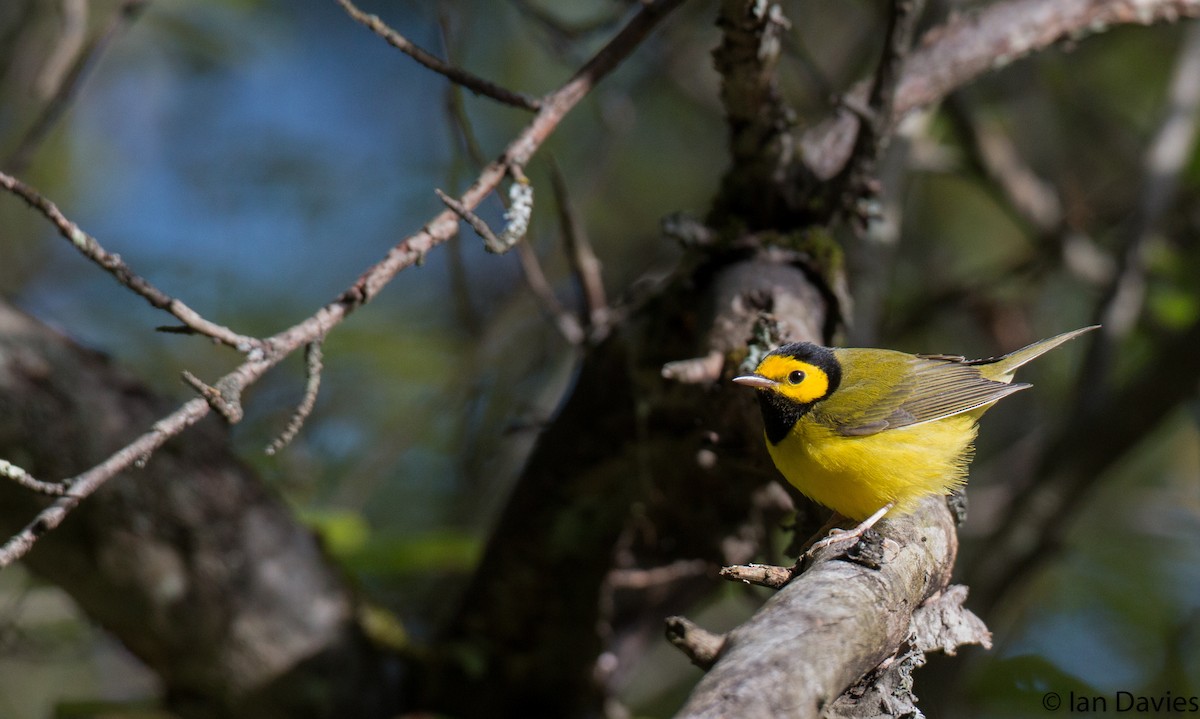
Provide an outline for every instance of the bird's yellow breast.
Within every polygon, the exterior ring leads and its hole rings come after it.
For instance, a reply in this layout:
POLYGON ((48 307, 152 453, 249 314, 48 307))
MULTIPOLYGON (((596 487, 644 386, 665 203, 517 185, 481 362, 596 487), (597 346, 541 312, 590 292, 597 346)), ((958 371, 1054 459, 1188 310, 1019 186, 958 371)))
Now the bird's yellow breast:
POLYGON ((901 514, 910 510, 916 501, 928 495, 943 495, 963 485, 977 430, 975 414, 961 414, 922 424, 861 436, 845 436, 807 416, 798 421, 787 436, 777 444, 768 443, 768 449, 777 467, 787 480, 808 497, 852 519, 863 520, 888 503, 895 503, 894 513, 901 514))

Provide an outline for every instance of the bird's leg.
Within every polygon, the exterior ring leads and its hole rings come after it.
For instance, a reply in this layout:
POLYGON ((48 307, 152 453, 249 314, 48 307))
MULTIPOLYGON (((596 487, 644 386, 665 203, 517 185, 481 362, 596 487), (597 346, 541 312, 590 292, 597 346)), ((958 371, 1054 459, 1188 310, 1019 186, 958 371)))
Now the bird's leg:
POLYGON ((846 530, 840 530, 839 525, 846 522, 849 518, 834 510, 829 519, 817 530, 801 542, 797 539, 788 548, 787 553, 802 557, 816 543, 829 535, 832 531, 841 533, 846 530))
MULTIPOLYGON (((873 526, 894 507, 894 501, 882 507, 851 530, 842 530, 837 528, 830 529, 828 536, 812 544, 805 553, 805 556, 812 556, 818 551, 834 544, 839 544, 860 539, 865 532, 873 526)), ((839 516, 835 514, 835 519, 839 516)))

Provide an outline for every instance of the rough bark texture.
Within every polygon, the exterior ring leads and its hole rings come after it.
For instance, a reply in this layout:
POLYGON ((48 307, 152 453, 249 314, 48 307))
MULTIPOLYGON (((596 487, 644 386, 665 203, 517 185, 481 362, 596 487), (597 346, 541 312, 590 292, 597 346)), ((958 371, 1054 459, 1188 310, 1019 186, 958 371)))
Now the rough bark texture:
MULTIPOLYGON (((314 536, 296 522, 287 509, 229 450, 224 426, 208 419, 152 457, 143 470, 117 478, 80 505, 60 527, 42 538, 24 562, 28 568, 67 591, 90 617, 110 631, 162 678, 170 707, 184 716, 285 717, 385 716, 390 689, 381 677, 383 661, 362 637, 355 622, 353 597, 334 566, 323 555, 314 536)), ((0 454, 43 479, 68 477, 91 466, 147 428, 171 406, 98 354, 84 349, 9 306, 0 303, 0 454)), ((0 482, 0 534, 11 535, 34 515, 43 501, 10 481, 0 482)))
POLYGON ((717 24, 722 30, 722 43, 713 51, 714 65, 722 77, 721 96, 728 127, 731 164, 725 174, 709 220, 716 228, 730 225, 780 230, 793 225, 807 208, 805 200, 814 189, 814 177, 796 160, 795 113, 783 100, 778 88, 778 65, 785 35, 791 27, 778 4, 740 0, 724 0, 719 4, 717 24))
POLYGON ((885 520, 881 529, 884 539, 894 541, 878 569, 842 560, 820 562, 774 595, 749 621, 730 632, 717 662, 699 684, 678 716, 693 719, 737 716, 742 719, 815 718, 857 680, 896 652, 909 633, 914 610, 948 582, 957 548, 957 536, 951 515, 942 498, 930 498, 913 515, 885 520))
POLYGON ((745 259, 715 273, 706 267, 683 273, 585 359, 569 401, 539 440, 492 537, 478 571, 438 644, 449 655, 427 675, 413 676, 424 707, 464 715, 575 716, 598 712, 608 676, 597 672, 596 659, 608 648, 619 660, 607 673, 621 673, 622 648, 643 647, 649 637, 660 640, 662 619, 712 587, 718 565, 750 559, 761 547, 763 516, 753 508, 757 489, 773 481, 773 474, 746 469, 767 462, 753 397, 732 386, 716 389, 711 383, 683 384, 665 379, 661 369, 668 362, 744 345, 760 309, 776 310, 793 336, 817 339, 824 321, 823 298, 804 273, 784 260, 797 258, 781 253, 774 259, 745 259), (711 569, 642 591, 616 590, 608 585, 612 568, 655 568, 681 559, 705 561, 711 569), (487 669, 483 673, 453 668, 466 651, 487 669), (715 459, 711 464, 700 459, 706 451, 715 459))

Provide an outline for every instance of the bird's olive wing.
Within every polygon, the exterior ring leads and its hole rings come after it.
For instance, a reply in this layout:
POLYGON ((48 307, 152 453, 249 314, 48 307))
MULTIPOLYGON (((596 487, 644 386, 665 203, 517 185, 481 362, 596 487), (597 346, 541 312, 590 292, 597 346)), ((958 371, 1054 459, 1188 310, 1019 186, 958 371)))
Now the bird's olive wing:
POLYGON ((844 392, 840 406, 821 407, 823 418, 841 434, 848 436, 861 436, 921 424, 977 409, 1030 386, 1026 384, 1011 384, 985 379, 978 369, 959 358, 905 356, 903 362, 893 360, 862 376, 858 382, 845 383, 835 396, 844 392))

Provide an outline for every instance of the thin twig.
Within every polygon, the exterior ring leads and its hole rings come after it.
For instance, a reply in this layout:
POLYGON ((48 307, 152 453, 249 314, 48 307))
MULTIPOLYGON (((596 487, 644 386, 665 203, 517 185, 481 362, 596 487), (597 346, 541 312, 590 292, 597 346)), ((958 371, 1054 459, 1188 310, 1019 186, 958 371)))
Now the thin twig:
POLYGON ((555 321, 556 327, 570 345, 577 346, 583 343, 586 334, 578 318, 567 309, 558 298, 546 277, 536 253, 530 243, 524 242, 517 245, 517 255, 529 289, 555 321))
POLYGON ((550 162, 552 186, 569 264, 580 288, 586 310, 588 333, 593 339, 601 338, 606 332, 611 314, 601 276, 601 264, 593 249, 585 228, 573 206, 561 171, 556 163, 550 162))
POLYGON ((1102 400, 1118 345, 1134 328, 1141 314, 1146 292, 1146 248, 1161 224, 1163 216, 1176 198, 1179 177, 1191 158, 1200 119, 1200 84, 1195 80, 1200 74, 1200 25, 1191 25, 1178 52, 1169 87, 1166 113, 1147 149, 1142 164, 1142 179, 1138 208, 1117 255, 1116 271, 1095 312, 1094 321, 1103 327, 1090 345, 1076 384, 1077 413, 1086 416, 1102 400))
MULTIPOLYGON (((559 301, 542 268, 537 253, 529 242, 517 244, 517 254, 524 278, 532 293, 554 320, 559 331, 571 346, 581 344, 586 334, 580 321, 559 301)), ((448 109, 455 126, 459 129, 464 151, 471 160, 480 165, 484 164, 485 156, 460 100, 460 88, 456 85, 451 87, 448 109)))
POLYGON ((197 398, 188 402, 172 414, 156 423, 152 429, 102 462, 77 477, 68 480, 70 486, 67 492, 38 513, 29 524, 0 546, 0 567, 8 566, 26 554, 41 536, 57 527, 75 506, 102 486, 108 479, 151 454, 171 437, 175 436, 208 414, 210 407, 205 399, 197 398))
POLYGON ((104 30, 87 43, 81 51, 74 55, 74 61, 64 73, 59 74, 49 100, 0 167, 12 173, 20 173, 27 167, 35 151, 68 108, 84 79, 114 39, 134 21, 149 4, 149 0, 125 0, 121 6, 115 10, 104 30))
POLYGON ((693 577, 707 575, 712 567, 709 562, 702 559, 680 559, 665 565, 649 568, 617 568, 609 573, 608 582, 613 588, 631 590, 644 590, 668 584, 693 577))
POLYGON ((484 241, 485 248, 494 253, 501 253, 507 249, 502 241, 482 218, 477 215, 463 203, 451 197, 438 188, 434 188, 434 192, 443 203, 461 219, 466 222, 484 241))
POLYGON ((857 108, 857 98, 851 95, 844 99, 843 105, 859 116, 859 129, 850 157, 832 186, 841 196, 839 203, 862 232, 871 213, 868 205, 879 193, 876 169, 879 158, 890 136, 894 122, 893 110, 897 88, 902 76, 903 65, 911 45, 913 32, 920 13, 919 0, 893 0, 882 54, 867 99, 867 107, 857 108))
POLYGON ((531 220, 533 207, 533 193, 532 186, 519 167, 514 165, 509 169, 515 178, 510 188, 508 201, 504 213, 505 226, 498 236, 484 220, 474 213, 461 202, 449 196, 436 187, 434 191, 442 202, 464 221, 468 223, 483 240, 486 250, 495 254, 503 254, 519 243, 525 237, 531 220))
POLYGON ((223 380, 216 386, 212 386, 205 383, 189 371, 185 370, 181 373, 183 381, 191 387, 231 424, 239 423, 245 414, 240 402, 241 386, 230 387, 231 383, 223 380))
POLYGON ((573 24, 566 23, 538 5, 527 0, 513 0, 513 4, 517 10, 544 28, 554 39, 555 49, 560 51, 570 43, 584 37, 604 31, 618 23, 619 16, 605 17, 601 16, 589 21, 580 21, 573 24))
POLYGON ((306 363, 306 383, 304 396, 289 421, 283 432, 271 442, 265 450, 266 454, 273 455, 292 441, 298 433, 313 410, 319 392, 323 362, 322 341, 319 339, 306 345, 305 359, 306 363))
POLYGON ((882 54, 869 97, 870 120, 860 133, 858 141, 864 145, 864 151, 874 157, 878 156, 880 144, 886 141, 894 122, 892 110, 894 105, 897 86, 902 76, 903 65, 909 51, 915 26, 920 17, 921 5, 917 0, 893 0, 882 54))
MULTIPOLYGON (((401 240, 378 262, 366 270, 349 288, 305 320, 254 345, 257 351, 251 352, 244 362, 212 386, 226 398, 239 396, 241 392, 296 349, 322 338, 356 309, 374 298, 399 272, 419 262, 431 248, 444 243, 457 232, 458 216, 448 208, 429 221, 420 231, 401 240)), ((485 167, 460 203, 470 210, 498 186, 513 165, 524 166, 569 113, 596 84, 626 59, 663 17, 680 5, 684 0, 654 0, 642 6, 639 12, 564 85, 546 98, 534 118, 509 145, 501 158, 485 167)), ((152 429, 99 464, 70 481, 69 491, 37 514, 29 524, 0 547, 0 567, 8 566, 23 557, 42 535, 58 526, 74 507, 118 473, 147 459, 164 443, 207 415, 212 410, 208 398, 194 398, 154 425, 152 429)), ((100 248, 98 244, 62 215, 54 205, 15 180, 0 173, 0 186, 24 198, 56 225, 78 247, 100 248)), ((198 316, 185 318, 175 314, 188 325, 210 325, 198 316)), ((119 263, 125 274, 147 284, 119 263)), ((167 298, 173 308, 183 307, 181 302, 167 298)))
POLYGON ((1065 216, 1063 203, 1055 187, 1037 175, 1031 166, 1024 162, 1011 138, 995 123, 976 118, 958 93, 950 96, 944 104, 946 115, 965 138, 967 149, 984 175, 994 184, 1016 215, 1031 225, 1034 231, 1043 236, 1050 236, 1062 232, 1065 216))
POLYGON ((779 589, 795 576, 791 568, 773 565, 750 564, 748 565, 733 565, 722 568, 718 575, 722 578, 775 589, 779 589))
POLYGON ((684 653, 693 664, 702 669, 707 670, 715 663, 726 641, 726 636, 708 631, 685 617, 673 616, 666 619, 666 637, 670 643, 684 653))
POLYGON ((65 216, 54 203, 43 196, 36 190, 8 174, 0 172, 0 186, 25 200, 30 206, 46 217, 79 252, 114 276, 120 283, 145 299, 155 308, 167 311, 195 332, 209 337, 245 353, 259 347, 261 343, 258 339, 236 333, 228 328, 209 321, 179 300, 167 295, 131 269, 118 255, 110 253, 101 246, 98 241, 65 216))
POLYGON ((25 470, 4 460, 0 459, 0 476, 9 479, 26 488, 39 493, 54 496, 63 496, 71 485, 64 482, 45 482, 35 478, 25 470))
MULTIPOLYGON (((463 88, 455 83, 445 83, 445 108, 452 127, 456 128, 460 142, 453 144, 458 151, 454 156, 448 172, 447 186, 458 186, 462 184, 460 174, 476 172, 486 164, 488 159, 482 149, 468 117, 463 100, 463 88)), ((448 246, 449 258, 449 272, 448 277, 458 323, 472 336, 479 334, 483 322, 472 302, 471 286, 463 254, 464 239, 460 236, 448 246)), ((451 17, 446 11, 445 2, 439 2, 438 22, 441 33, 444 53, 449 58, 454 59, 451 17)))
MULTIPOLYGON (((514 167, 523 167, 570 109, 603 77, 625 58, 661 18, 681 4, 683 0, 655 0, 644 5, 622 30, 575 74, 564 86, 546 98, 533 122, 511 143, 502 157, 486 166, 476 182, 462 197, 460 204, 469 210, 477 205, 503 178, 514 167)), ((374 275, 389 278, 412 261, 415 254, 424 252, 450 235, 457 226, 458 215, 448 210, 431 222, 423 232, 397 245, 385 260, 365 274, 347 294, 351 297, 363 296, 365 301, 377 292, 374 275)))
POLYGON ((663 365, 661 372, 663 378, 687 384, 710 384, 718 380, 725 363, 725 354, 719 350, 713 349, 704 356, 668 362, 663 365))
POLYGON ((58 37, 53 42, 53 49, 41 67, 34 85, 36 93, 41 100, 53 97, 63 86, 67 73, 81 55, 86 39, 89 14, 89 6, 86 0, 60 0, 60 24, 58 37))
POLYGON ((479 95, 485 96, 502 103, 527 110, 536 111, 541 108, 542 100, 532 98, 524 94, 512 91, 470 73, 463 69, 445 62, 416 45, 382 21, 378 16, 363 12, 349 0, 338 0, 338 2, 353 19, 367 27, 394 47, 405 53, 427 68, 466 88, 479 95))
MULTIPOLYGON (((463 149, 468 159, 480 167, 486 164, 487 158, 466 112, 462 99, 462 89, 460 85, 452 84, 447 86, 447 109, 451 119, 458 130, 462 141, 463 149)), ((444 36, 450 32, 443 21, 442 27, 444 36)))

